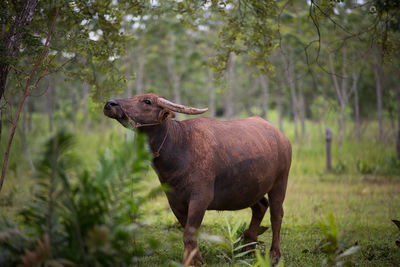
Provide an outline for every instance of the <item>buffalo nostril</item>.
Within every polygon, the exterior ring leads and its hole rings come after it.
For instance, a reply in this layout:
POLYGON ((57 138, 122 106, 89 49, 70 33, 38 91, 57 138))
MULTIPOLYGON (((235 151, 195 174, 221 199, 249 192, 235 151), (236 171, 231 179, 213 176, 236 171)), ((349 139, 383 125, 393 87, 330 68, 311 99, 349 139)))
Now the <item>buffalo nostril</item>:
POLYGON ((119 105, 118 102, 117 102, 113 100, 109 101, 106 103, 104 108, 107 109, 111 109, 112 106, 117 106, 119 105))

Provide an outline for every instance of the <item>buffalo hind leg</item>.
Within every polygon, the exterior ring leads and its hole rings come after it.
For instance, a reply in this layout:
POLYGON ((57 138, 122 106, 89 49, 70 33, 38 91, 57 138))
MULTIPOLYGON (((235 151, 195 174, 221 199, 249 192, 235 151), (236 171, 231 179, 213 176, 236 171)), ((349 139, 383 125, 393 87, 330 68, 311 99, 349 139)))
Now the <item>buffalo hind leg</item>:
POLYGON ((283 179, 278 179, 271 190, 268 194, 269 203, 270 207, 271 220, 272 234, 272 242, 270 252, 270 256, 274 263, 278 262, 281 256, 280 241, 280 233, 282 220, 284 212, 283 211, 283 203, 285 196, 287 184, 287 174, 281 178, 283 179))
MULTIPOLYGON (((263 233, 266 229, 267 228, 261 228, 260 225, 269 206, 268 201, 264 196, 261 200, 251 207, 252 211, 252 216, 251 221, 249 227, 244 233, 244 244, 253 243, 253 242, 257 242, 257 236, 263 233)), ((255 248, 257 244, 252 244, 245 247, 244 250, 250 250, 255 248)))

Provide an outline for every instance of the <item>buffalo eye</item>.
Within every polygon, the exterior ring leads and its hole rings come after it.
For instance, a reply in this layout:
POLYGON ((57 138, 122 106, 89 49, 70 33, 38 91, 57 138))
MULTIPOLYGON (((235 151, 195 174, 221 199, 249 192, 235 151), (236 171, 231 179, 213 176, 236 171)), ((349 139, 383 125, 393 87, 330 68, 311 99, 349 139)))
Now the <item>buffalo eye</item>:
POLYGON ((142 101, 144 102, 144 103, 148 105, 151 105, 151 101, 147 99, 146 99, 142 101))

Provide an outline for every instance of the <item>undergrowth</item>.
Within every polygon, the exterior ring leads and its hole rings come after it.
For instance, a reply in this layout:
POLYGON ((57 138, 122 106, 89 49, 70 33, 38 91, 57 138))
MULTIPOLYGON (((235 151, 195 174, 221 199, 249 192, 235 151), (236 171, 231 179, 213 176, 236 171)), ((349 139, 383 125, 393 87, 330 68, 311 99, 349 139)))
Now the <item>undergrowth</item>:
MULTIPOLYGON (((22 222, 18 224, 3 216, 0 226, 0 266, 14 266, 20 264, 32 266, 65 265, 102 266, 128 266, 134 263, 138 258, 146 254, 145 248, 135 243, 135 232, 141 227, 137 220, 140 215, 140 206, 148 199, 163 191, 161 187, 156 188, 145 195, 140 194, 138 184, 149 164, 149 155, 145 147, 145 136, 135 135, 134 140, 125 140, 125 144, 117 143, 113 148, 100 153, 97 171, 91 172, 75 167, 79 160, 73 154, 74 136, 66 132, 59 132, 47 141, 44 152, 38 166, 39 174, 37 187, 31 200, 18 210, 18 214, 22 222), (126 146, 134 149, 125 149, 126 146)), ((152 240, 147 243, 154 247, 159 245, 152 240)))

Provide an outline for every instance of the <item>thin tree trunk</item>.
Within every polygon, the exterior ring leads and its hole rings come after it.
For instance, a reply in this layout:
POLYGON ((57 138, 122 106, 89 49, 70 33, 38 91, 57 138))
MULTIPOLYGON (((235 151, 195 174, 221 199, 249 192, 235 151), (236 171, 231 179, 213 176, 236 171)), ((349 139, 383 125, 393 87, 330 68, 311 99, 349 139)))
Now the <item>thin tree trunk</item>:
POLYGON ((33 127, 33 117, 32 115, 35 109, 33 101, 28 101, 27 105, 28 107, 27 126, 28 131, 32 131, 33 127))
POLYGON ((0 63, 0 140, 1 142, 2 128, 2 103, 1 103, 6 87, 7 78, 9 71, 9 59, 13 59, 18 49, 22 36, 23 32, 22 28, 30 24, 32 20, 36 7, 38 3, 38 0, 26 0, 22 5, 21 9, 18 13, 18 15, 15 19, 13 24, 7 34, 5 31, 5 24, 2 25, 2 38, 1 40, 3 49, 2 54, 6 56, 0 63))
MULTIPOLYGON (((69 95, 70 101, 72 106, 76 105, 76 103, 80 103, 78 94, 74 93, 73 90, 69 90, 69 95)), ((71 117, 73 125, 74 130, 77 130, 77 112, 72 111, 71 117)))
POLYGON ((297 143, 299 141, 298 128, 298 109, 297 107, 298 103, 296 91, 295 79, 294 66, 293 57, 293 53, 290 49, 289 58, 289 62, 287 70, 287 73, 288 79, 291 95, 292 111, 293 115, 295 130, 295 139, 297 143))
POLYGON ((143 94, 144 90, 144 70, 145 60, 144 55, 138 55, 138 65, 136 81, 136 93, 139 94, 143 94))
POLYGON ((234 112, 233 107, 233 98, 235 87, 235 54, 231 53, 228 64, 228 78, 230 86, 230 87, 227 93, 225 104, 225 110, 227 119, 232 119, 233 117, 234 112))
POLYGON ((301 79, 299 79, 298 86, 298 107, 300 120, 301 126, 301 132, 302 140, 304 140, 306 136, 306 132, 305 115, 305 102, 303 88, 303 84, 301 79))
POLYGON ((373 50, 373 56, 374 58, 372 66, 374 74, 376 85, 377 108, 378 110, 379 130, 379 139, 383 141, 383 125, 382 104, 382 85, 381 74, 380 65, 379 67, 380 60, 378 54, 376 45, 375 44, 372 50, 373 50))
POLYGON ((1 144, 2 128, 3 118, 2 120, 3 116, 3 109, 2 100, 0 97, 0 144, 1 144))
POLYGON ((346 62, 347 58, 346 57, 346 50, 344 47, 343 52, 343 60, 342 64, 343 64, 342 82, 342 86, 340 86, 334 69, 333 60, 331 54, 328 56, 331 75, 336 94, 340 109, 339 120, 339 134, 340 152, 342 152, 343 146, 343 138, 345 130, 345 108, 347 104, 347 85, 346 62))
MULTIPOLYGON (((144 92, 144 67, 146 59, 144 53, 140 52, 140 47, 137 47, 139 48, 133 50, 130 57, 129 62, 127 62, 127 75, 130 80, 133 73, 134 72, 135 72, 136 76, 134 81, 136 94, 143 94, 144 92), (131 67, 131 65, 135 66, 134 70, 131 67), (133 64, 130 63, 133 62, 133 64)), ((132 96, 132 90, 133 82, 129 82, 131 83, 128 83, 128 97, 132 96)))
MULTIPOLYGON (((244 98, 242 102, 244 108, 249 116, 254 116, 255 114, 252 109, 254 106, 254 100, 252 99, 254 95, 258 94, 259 88, 260 79, 254 79, 252 73, 249 72, 248 74, 249 82, 248 80, 249 88, 246 90, 244 98)), ((264 118, 264 113, 263 116, 264 118)))
MULTIPOLYGON (((5 55, 7 59, 12 59, 15 55, 18 50, 19 45, 24 31, 21 29, 31 23, 36 7, 38 3, 38 0, 25 0, 18 14, 5 39, 2 39, 3 45, 3 55, 5 55)), ((8 60, 2 60, 0 63, 0 100, 1 100, 5 90, 7 78, 9 70, 9 65, 8 60)))
POLYGON ((27 122, 28 122, 27 118, 28 112, 28 105, 24 105, 23 110, 23 118, 21 135, 21 139, 22 147, 28 160, 32 172, 32 176, 34 180, 35 186, 35 190, 37 190, 38 184, 37 185, 36 174, 36 169, 34 165, 33 161, 26 138, 27 126, 27 122))
POLYGON ((207 72, 208 76, 208 79, 207 84, 209 95, 209 111, 210 117, 215 117, 215 91, 213 81, 213 73, 211 69, 209 67, 207 72))
MULTIPOLYGON (((319 116, 318 121, 320 132, 321 139, 323 136, 324 138, 324 129, 328 128, 327 127, 326 122, 326 117, 324 113, 322 112, 320 112, 319 116)), ((312 68, 310 68, 310 73, 311 75, 313 88, 314 92, 318 92, 319 91, 318 84, 315 78, 314 72, 312 68)), ((323 85, 321 89, 322 93, 322 97, 323 107, 325 107, 327 106, 326 93, 326 89, 324 85, 323 85)))
POLYGON ((134 75, 134 71, 135 71, 132 66, 133 65, 135 64, 135 52, 132 48, 133 52, 132 50, 129 55, 126 57, 125 64, 126 65, 125 76, 127 81, 126 88, 125 96, 128 98, 131 97, 133 88, 133 84, 137 82, 137 77, 135 77, 135 80, 132 80, 132 79, 134 75))
POLYGON ((48 85, 47 92, 46 97, 47 95, 47 108, 48 118, 49 132, 52 133, 53 131, 53 115, 54 97, 53 93, 54 93, 52 81, 52 80, 48 75, 47 79, 48 85))
POLYGON ((283 126, 283 122, 282 105, 282 87, 279 87, 278 85, 277 92, 277 96, 276 94, 277 100, 276 99, 277 103, 278 119, 279 130, 280 129, 283 133, 284 131, 283 126))
POLYGON ((361 139, 360 124, 360 120, 359 103, 358 88, 357 86, 359 75, 358 75, 354 72, 352 72, 353 83, 353 87, 352 87, 354 95, 354 113, 356 136, 358 143, 360 143, 361 139))
POLYGON ((260 82, 262 89, 263 100, 262 102, 263 118, 264 116, 265 120, 268 120, 268 109, 269 91, 269 84, 268 77, 264 77, 266 76, 262 74, 260 74, 260 82))
POLYGON ((396 142, 397 156, 400 161, 400 86, 398 83, 396 95, 397 109, 398 122, 397 123, 397 133, 396 142))
POLYGON ((340 148, 340 152, 342 152, 343 148, 343 139, 345 128, 345 105, 343 101, 341 101, 340 104, 339 125, 339 136, 340 148))
POLYGON ((89 110, 89 95, 90 91, 89 84, 86 82, 84 82, 84 95, 83 99, 84 103, 83 109, 84 121, 84 127, 86 134, 89 130, 89 114, 88 116, 89 110))
POLYGON ((171 53, 170 58, 170 63, 168 64, 170 69, 170 73, 172 74, 173 85, 174 95, 174 99, 175 103, 181 103, 180 86, 181 76, 182 75, 178 74, 176 58, 175 57, 175 38, 173 35, 170 40, 170 49, 171 53))
MULTIPOLYGON (((346 134, 346 126, 345 113, 345 109, 347 105, 347 87, 348 77, 346 69, 347 67, 347 48, 344 44, 342 51, 342 76, 341 97, 342 95, 341 104, 341 114, 340 114, 342 126, 342 130, 341 143, 343 143, 343 139, 346 134)), ((341 147, 341 153, 342 151, 342 145, 341 147)))
MULTIPOLYGON (((174 98, 174 102, 180 104, 181 104, 180 86, 181 78, 181 74, 177 72, 179 71, 177 69, 177 64, 175 56, 175 38, 173 35, 170 40, 170 54, 167 58, 167 67, 169 74, 172 79, 173 90, 174 98)), ((179 118, 179 114, 176 114, 176 117, 179 118)))

